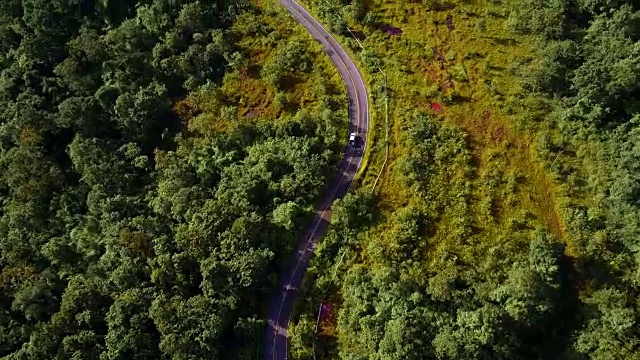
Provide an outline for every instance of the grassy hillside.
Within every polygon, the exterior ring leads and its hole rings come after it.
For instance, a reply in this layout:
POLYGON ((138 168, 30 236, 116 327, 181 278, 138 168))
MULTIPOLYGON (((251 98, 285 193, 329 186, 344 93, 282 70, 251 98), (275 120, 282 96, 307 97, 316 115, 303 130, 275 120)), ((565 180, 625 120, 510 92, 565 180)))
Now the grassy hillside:
POLYGON ((637 89, 631 83, 638 75, 638 54, 604 47, 587 52, 602 40, 584 33, 611 29, 600 37, 614 39, 621 48, 636 49, 638 36, 632 9, 608 13, 599 6, 617 8, 620 4, 574 2, 547 4, 533 1, 495 2, 463 1, 397 1, 353 2, 347 5, 323 1, 305 1, 306 5, 341 37, 367 71, 378 115, 382 109, 379 89, 384 82, 376 67, 381 65, 388 78, 390 101, 390 159, 373 199, 368 193, 383 159, 383 125, 377 116, 374 136, 377 140, 361 194, 339 202, 332 228, 319 248, 305 285, 307 301, 300 301, 292 343, 296 358, 311 358, 314 340, 317 353, 327 358, 365 359, 484 358, 606 358, 633 358, 638 355, 636 321, 635 235, 637 172, 617 165, 634 157, 633 126, 634 102, 621 103, 594 97, 580 103, 578 86, 590 86, 579 77, 608 70, 588 68, 593 60, 624 71, 599 91, 637 100, 637 89), (613 205, 609 191, 619 191, 610 173, 615 171, 626 178, 625 204, 613 205), (595 110, 609 105, 596 128, 582 113, 595 110), (318 338, 313 333, 319 302, 331 305, 324 312, 318 338), (617 205, 631 212, 623 219, 617 205), (613 149, 629 149, 618 157, 613 149), (366 51, 351 37, 358 36, 366 51), (618 329, 608 321, 621 321, 618 329))

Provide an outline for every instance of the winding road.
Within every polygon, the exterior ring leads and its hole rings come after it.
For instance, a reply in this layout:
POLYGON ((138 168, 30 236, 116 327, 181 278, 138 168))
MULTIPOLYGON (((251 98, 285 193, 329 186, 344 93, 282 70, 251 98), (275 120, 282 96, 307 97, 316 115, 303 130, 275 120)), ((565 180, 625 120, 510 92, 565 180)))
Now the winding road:
MULTIPOLYGON (((369 122, 369 105, 366 87, 360 72, 344 50, 328 31, 294 0, 279 0, 280 4, 288 10, 297 22, 304 26, 311 36, 323 45, 325 51, 337 68, 344 82, 349 97, 349 132, 355 132, 358 137, 358 147, 345 147, 345 153, 327 190, 323 196, 313 219, 300 239, 296 252, 292 255, 290 264, 280 276, 279 290, 270 301, 267 323, 263 346, 264 360, 280 360, 288 358, 288 344, 287 331, 296 297, 310 258, 315 248, 328 226, 331 214, 331 205, 334 200, 343 196, 348 192, 356 174, 361 167, 369 122)), ((346 143, 349 134, 345 134, 344 139, 346 143)))

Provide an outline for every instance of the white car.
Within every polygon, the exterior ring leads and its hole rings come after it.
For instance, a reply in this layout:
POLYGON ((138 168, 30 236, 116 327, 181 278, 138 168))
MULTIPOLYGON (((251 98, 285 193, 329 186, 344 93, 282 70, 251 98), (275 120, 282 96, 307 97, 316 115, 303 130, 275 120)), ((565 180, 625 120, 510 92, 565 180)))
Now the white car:
POLYGON ((356 145, 356 133, 354 132, 350 134, 349 139, 349 145, 356 145))

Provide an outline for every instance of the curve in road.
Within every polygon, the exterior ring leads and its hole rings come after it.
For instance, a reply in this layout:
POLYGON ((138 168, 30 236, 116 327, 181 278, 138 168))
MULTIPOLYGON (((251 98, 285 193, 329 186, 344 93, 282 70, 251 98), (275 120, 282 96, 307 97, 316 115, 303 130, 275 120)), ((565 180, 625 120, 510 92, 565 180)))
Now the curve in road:
POLYGON ((325 51, 337 68, 344 82, 349 97, 349 131, 358 134, 360 148, 346 147, 344 155, 326 193, 322 197, 313 219, 300 239, 296 250, 286 271, 281 274, 278 292, 273 297, 270 302, 263 351, 265 360, 280 360, 287 359, 288 353, 287 331, 294 303, 296 297, 310 258, 318 242, 328 226, 331 213, 331 205, 334 200, 343 196, 347 193, 362 163, 369 123, 369 103, 365 84, 361 74, 346 52, 329 32, 300 5, 295 0, 279 0, 280 4, 287 9, 298 23, 305 27, 312 37, 321 43, 325 51))

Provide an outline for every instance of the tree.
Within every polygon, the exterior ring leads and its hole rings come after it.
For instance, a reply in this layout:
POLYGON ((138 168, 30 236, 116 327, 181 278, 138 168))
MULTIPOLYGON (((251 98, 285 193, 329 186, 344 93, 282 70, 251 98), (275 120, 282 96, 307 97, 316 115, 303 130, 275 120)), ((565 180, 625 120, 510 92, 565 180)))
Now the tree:
POLYGON ((155 82, 140 88, 134 93, 126 92, 120 95, 117 99, 114 108, 118 126, 127 139, 140 140, 149 137, 151 131, 160 127, 167 126, 161 122, 167 120, 162 118, 165 117, 169 107, 169 101, 166 87, 155 82))
POLYGON ((372 206, 373 199, 372 195, 362 192, 355 194, 347 194, 342 198, 335 201, 333 206, 332 223, 341 228, 353 230, 357 230, 366 225, 368 221, 372 220, 371 206, 372 206))
POLYGON ((504 304, 505 311, 516 321, 533 329, 544 328, 553 319, 549 318, 555 313, 560 294, 560 272, 559 263, 564 251, 562 244, 547 234, 538 231, 530 245, 528 259, 522 262, 515 261, 506 282, 495 290, 496 299, 504 304))
POLYGON ((637 347, 640 342, 636 328, 636 318, 634 310, 627 305, 628 301, 627 296, 616 289, 606 288, 597 291, 586 300, 587 307, 584 312, 586 319, 585 325, 577 334, 577 338, 574 344, 576 350, 592 359, 602 359, 633 358, 637 356, 637 347))
POLYGON ((126 359, 133 356, 143 359, 159 358, 158 346, 159 340, 155 331, 153 323, 148 314, 152 294, 151 289, 131 289, 118 296, 114 301, 106 315, 107 323, 109 329, 105 339, 106 351, 101 354, 101 359, 126 359))
POLYGON ((628 6, 624 6, 612 14, 614 16, 600 15, 592 22, 582 42, 581 49, 586 60, 575 71, 572 81, 572 85, 577 91, 575 100, 577 107, 581 104, 589 104, 593 107, 602 108, 602 112, 597 120, 604 122, 618 118, 628 119, 631 114, 625 112, 621 102, 631 97, 633 93, 637 91, 640 78, 640 59, 632 54, 640 49, 640 44, 630 39, 640 35, 638 29, 633 25, 639 15, 628 6))
POLYGON ((298 322, 290 326, 289 332, 291 351, 292 355, 297 359, 305 359, 310 360, 314 358, 314 344, 316 335, 315 332, 315 320, 308 316, 304 316, 298 320, 298 322))
POLYGON ((501 310, 494 306, 487 304, 480 308, 469 310, 458 310, 456 318, 451 325, 447 325, 441 328, 432 343, 439 357, 455 359, 504 359, 511 358, 510 354, 515 344, 510 344, 513 340, 508 334, 504 333, 502 320, 503 314, 501 310))
POLYGON ((271 58, 266 63, 261 71, 261 76, 271 85, 277 89, 280 87, 280 81, 284 75, 291 75, 297 72, 309 72, 312 68, 312 61, 303 43, 295 39, 286 43, 279 44, 271 58))
POLYGON ((556 38, 562 35, 565 31, 565 15, 569 7, 569 2, 565 0, 542 1, 536 0, 519 0, 511 2, 511 12, 507 24, 509 28, 517 32, 538 34, 548 38, 556 38))
POLYGON ((283 227, 288 230, 293 230, 296 225, 298 218, 302 210, 298 204, 294 202, 289 202, 279 205, 273 212, 273 219, 274 223, 283 227))

